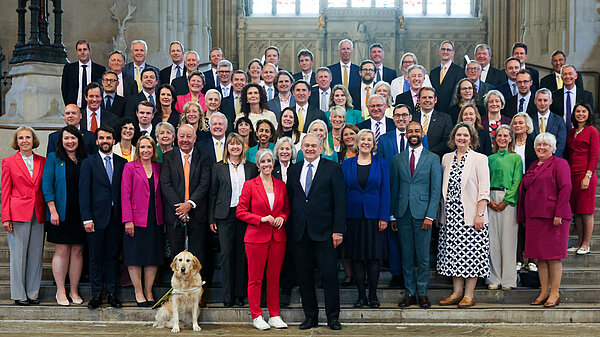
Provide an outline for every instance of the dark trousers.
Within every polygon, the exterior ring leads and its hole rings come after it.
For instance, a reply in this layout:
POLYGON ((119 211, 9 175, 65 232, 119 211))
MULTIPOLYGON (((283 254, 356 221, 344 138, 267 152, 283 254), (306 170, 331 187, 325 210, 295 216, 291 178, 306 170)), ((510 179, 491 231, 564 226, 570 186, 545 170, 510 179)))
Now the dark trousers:
POLYGON ((244 239, 246 228, 246 224, 236 217, 236 207, 231 207, 226 219, 217 219, 216 222, 218 227, 217 232, 221 249, 220 258, 222 274, 222 289, 224 302, 231 302, 234 297, 245 297, 247 284, 246 279, 247 271, 247 267, 244 239))
POLYGON ((289 244, 288 244, 285 251, 284 259, 280 277, 280 287, 282 291, 282 294, 291 295, 291 290, 296 284, 296 268, 291 249, 289 244))
POLYGON ((302 301, 302 307, 307 318, 318 318, 318 304, 316 295, 314 274, 315 266, 318 266, 322 276, 325 296, 325 308, 328 321, 335 319, 339 319, 340 305, 340 300, 337 269, 337 253, 333 245, 332 239, 321 241, 312 241, 305 229, 305 231, 300 241, 289 240, 288 245, 292 246, 292 252, 297 269, 297 275, 302 301))
POLYGON ((524 254, 523 256, 524 251, 525 241, 525 235, 526 231, 524 226, 522 222, 518 224, 517 246, 517 251, 516 262, 520 262, 524 264, 524 254))
POLYGON ((198 258, 201 264, 205 264, 205 257, 204 253, 205 249, 205 240, 208 224, 199 222, 192 216, 190 220, 186 223, 184 227, 179 224, 169 224, 167 227, 167 235, 173 256, 175 256, 180 252, 185 250, 186 236, 186 232, 187 230, 188 247, 188 251, 198 258))
POLYGON ((122 225, 116 222, 112 214, 109 223, 107 227, 103 229, 96 227, 94 232, 90 233, 86 233, 87 241, 89 248, 89 277, 93 296, 101 295, 104 286, 108 294, 116 294, 117 268, 119 254, 123 236, 123 229, 122 225))

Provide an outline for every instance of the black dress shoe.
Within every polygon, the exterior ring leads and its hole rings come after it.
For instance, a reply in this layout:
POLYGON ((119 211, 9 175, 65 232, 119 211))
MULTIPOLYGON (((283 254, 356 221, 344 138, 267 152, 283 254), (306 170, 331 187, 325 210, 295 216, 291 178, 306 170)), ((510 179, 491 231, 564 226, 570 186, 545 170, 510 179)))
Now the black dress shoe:
POLYGON ((237 306, 243 307, 245 304, 243 297, 235 297, 233 303, 236 307, 237 306))
POLYGON ((312 328, 318 326, 318 319, 316 318, 308 317, 300 324, 299 329, 303 330, 312 328))
POLYGON ((392 277, 389 283, 389 287, 392 288, 403 288, 404 286, 404 281, 402 276, 398 275, 392 275, 392 277))
POLYGON ((102 299, 101 295, 94 295, 92 299, 88 302, 88 308, 93 309, 97 309, 102 303, 102 299))
POLYGON ((28 300, 16 300, 14 301, 15 305, 25 306, 29 306, 30 304, 28 300))
POLYGON ((224 301, 223 304, 225 308, 230 308, 234 306, 233 302, 228 301, 224 301))
POLYGON ((420 307, 424 309, 428 309, 431 307, 431 303, 427 296, 419 296, 419 307, 420 307))
POLYGON ((340 321, 336 319, 334 319, 328 322, 329 329, 330 328, 332 330, 341 330, 342 327, 340 321))
POLYGON ((29 304, 32 305, 38 305, 40 304, 40 300, 38 299, 28 299, 29 304))
POLYGON ((417 303, 415 295, 412 295, 406 294, 404 298, 398 305, 398 307, 404 308, 402 307, 408 307, 417 303))
POLYGON ((359 298, 354 304, 354 308, 359 308, 367 305, 368 304, 368 300, 365 298, 359 298))
POLYGON ((141 302, 137 302, 137 299, 136 302, 137 307, 148 307, 148 302, 146 301, 141 302))
POLYGON ((381 305, 379 300, 372 300, 370 301, 369 302, 369 307, 372 308, 379 308, 381 305))
POLYGON ((150 301, 148 301, 146 302, 148 307, 153 307, 156 303, 156 301, 154 300, 150 301))
MULTIPOLYGON (((111 307, 118 308, 122 308, 122 304, 118 297, 114 294, 109 294, 107 298, 107 302, 111 307)), ((147 307, 147 302, 145 302, 146 304, 147 307)))

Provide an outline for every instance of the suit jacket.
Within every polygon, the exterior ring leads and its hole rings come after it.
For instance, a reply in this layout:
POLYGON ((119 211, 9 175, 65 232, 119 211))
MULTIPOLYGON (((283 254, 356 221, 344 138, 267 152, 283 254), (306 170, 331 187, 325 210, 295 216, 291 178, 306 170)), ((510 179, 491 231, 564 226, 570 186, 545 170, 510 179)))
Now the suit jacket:
POLYGON ((119 95, 115 94, 113 101, 112 101, 110 109, 106 109, 105 100, 103 96, 101 103, 101 109, 110 112, 119 118, 121 118, 125 116, 125 112, 127 101, 127 99, 119 95))
POLYGON ((487 94, 490 90, 494 89, 494 86, 488 83, 481 81, 479 81, 478 94, 478 102, 479 100, 480 104, 483 104, 484 99, 487 94))
POLYGON ((513 96, 512 91, 508 82, 506 80, 505 82, 495 88, 497 90, 504 96, 506 102, 509 98, 513 96))
MULTIPOLYGON (((48 154, 44 167, 42 183, 42 189, 45 203, 52 201, 54 201, 56 209, 59 215, 59 219, 62 223, 65 219, 67 198, 66 173, 65 161, 62 160, 56 157, 56 153, 53 152, 48 154)), ((50 213, 49 208, 46 208, 46 219, 50 219, 50 213)))
MULTIPOLYGON (((530 71, 533 84, 532 86, 535 86, 535 88, 540 88, 539 73, 536 69, 533 68, 526 65, 525 68, 526 70, 530 71)), ((537 90, 533 90, 533 87, 532 90, 534 92, 537 90)))
MULTIPOLYGON (((490 200, 490 177, 489 173, 488 160, 486 156, 477 152, 470 150, 466 158, 461 178, 461 200, 463 205, 465 226, 474 226, 474 221, 477 211, 477 203, 481 200, 490 200)), ((446 224, 446 207, 445 202, 448 191, 448 187, 450 175, 450 171, 455 154, 455 151, 444 155, 442 159, 442 203, 441 222, 446 224)), ((487 207, 485 207, 484 214, 484 223, 489 223, 488 216, 487 207)))
MULTIPOLYGON (((79 79, 79 61, 64 65, 61 82, 61 89, 63 100, 65 105, 70 104, 77 104, 79 87, 82 83, 79 79)), ((96 63, 92 62, 92 69, 90 82, 100 82, 102 75, 106 70, 106 68, 96 63)), ((86 107, 86 101, 82 99, 82 107, 86 107)))
MULTIPOLYGON (((386 133, 388 132, 396 129, 395 124, 393 121, 393 119, 388 117, 384 117, 386 126, 386 133)), ((371 118, 357 124, 356 123, 356 127, 360 130, 365 129, 371 130, 371 118)))
MULTIPOLYGON (((329 125, 328 121, 325 116, 325 113, 314 106, 310 104, 308 104, 308 105, 303 131, 302 129, 303 134, 308 132, 308 128, 311 122, 315 120, 319 119, 323 121, 328 125, 329 125)), ((295 106, 291 106, 294 110, 295 112, 297 106, 293 105, 295 106)))
MULTIPOLYGON (((553 92, 557 90, 558 90, 555 73, 554 74, 554 71, 549 74, 543 77, 540 81, 540 88, 546 88, 552 91, 553 92)), ((578 72, 578 76, 576 80, 575 79, 575 84, 577 88, 584 89, 584 87, 582 79, 582 75, 578 72)))
POLYGON ((129 78, 127 78, 123 76, 122 78, 123 84, 123 97, 126 99, 130 96, 138 93, 137 83, 133 80, 129 78))
POLYGON ((502 70, 495 68, 490 65, 490 69, 489 67, 488 72, 485 82, 493 86, 493 87, 497 87, 499 86, 507 81, 506 77, 506 73, 502 70))
POLYGON ((233 126, 234 122, 236 119, 235 106, 233 97, 233 93, 232 93, 227 97, 223 98, 221 104, 219 111, 223 113, 227 118, 228 125, 227 130, 227 135, 232 132, 233 132, 233 126))
MULTIPOLYGON (((189 92, 188 82, 187 75, 184 74, 184 75, 180 77, 173 80, 171 84, 174 88, 177 96, 184 95, 188 94, 189 92)), ((206 86, 205 86, 202 91, 204 94, 204 88, 206 88, 206 86)))
MULTIPOLYGON (((533 173, 529 171, 524 175, 519 188, 519 201, 517 211, 517 218, 519 222, 525 222, 527 218, 540 218, 551 219, 555 217, 559 217, 563 219, 572 219, 572 214, 570 204, 570 199, 572 187, 570 169, 567 161, 561 158, 551 156, 544 165, 533 173), (530 177, 527 176, 535 174, 533 183, 528 189, 524 188, 523 182, 530 177)), ((537 160, 531 165, 537 165, 537 160)))
MULTIPOLYGON (((125 164, 123 172, 121 192, 122 212, 122 222, 133 222, 135 227, 147 227, 148 223, 149 210, 148 208, 150 196, 150 187, 146 173, 141 161, 137 160, 125 164)), ((156 162, 152 162, 152 166, 154 187, 154 200, 156 223, 159 226, 163 224, 163 214, 162 199, 159 178, 160 178, 161 164, 156 162)))
MULTIPOLYGON (((281 107, 281 101, 279 95, 276 95, 273 99, 268 101, 268 106, 269 110, 276 114, 278 121, 280 116, 283 109, 281 107)), ((295 106, 296 102, 294 96, 290 94, 290 101, 289 106, 295 106)), ((312 99, 312 93, 309 99, 309 106, 312 106, 319 107, 318 100, 315 106, 312 99)))
MULTIPOLYGON (((205 82, 205 84, 202 90, 202 93, 206 93, 209 89, 213 89, 217 88, 217 80, 213 75, 212 68, 204 72, 205 82)), ((186 88, 187 86, 187 76, 183 76, 183 78, 186 78, 186 88)))
MULTIPOLYGON (((82 128, 80 130, 82 134, 86 151, 88 155, 95 153, 97 150, 96 139, 95 134, 90 131, 86 130, 82 128)), ((49 135, 47 147, 47 156, 51 153, 56 151, 56 147, 58 143, 58 137, 61 130, 58 130, 53 132, 49 135)))
MULTIPOLYGON (((173 64, 170 65, 162 69, 159 74, 160 79, 160 83, 164 83, 171 84, 171 80, 170 80, 172 69, 173 71, 172 66, 173 64)), ((187 74, 187 68, 182 63, 183 67, 180 73, 181 77, 185 77, 185 74, 187 74)))
MULTIPOLYGON (((139 92, 134 95, 130 96, 127 100, 127 101, 124 113, 124 117, 128 117, 133 119, 134 121, 137 120, 136 111, 140 102, 148 100, 146 96, 143 92, 139 92)), ((155 97, 158 98, 158 96, 155 97)), ((158 101, 155 102, 158 103, 158 101)))
MULTIPOLYGON (((166 224, 173 225, 178 218, 175 214, 175 204, 185 202, 185 184, 184 169, 180 150, 176 149, 163 154, 163 164, 160 177, 161 188, 163 197, 164 214, 164 220, 166 224)), ((202 223, 208 222, 208 197, 210 185, 211 171, 212 164, 207 154, 195 147, 192 153, 189 183, 189 199, 196 204, 196 208, 193 208, 190 212, 191 221, 202 223)))
MULTIPOLYGON (((114 128, 118 121, 118 117, 115 115, 107 111, 100 109, 100 124, 97 126, 102 126, 104 125, 109 126, 114 128)), ((87 130, 87 111, 83 109, 82 114, 82 118, 80 122, 80 126, 79 129, 82 130, 90 131, 91 130, 87 130)), ((95 141, 95 134, 94 136, 94 143, 95 141)))
MULTIPOLYGON (((332 81, 330 85, 332 87, 338 84, 343 84, 343 75, 341 70, 340 61, 333 64, 328 66, 327 66, 330 70, 332 74, 332 81)), ((360 86, 361 79, 359 73, 360 67, 352 62, 349 73, 348 87, 360 86)))
POLYGON ((459 80, 465 77, 464 69, 452 62, 447 71, 441 84, 440 85, 441 65, 438 66, 431 70, 430 74, 429 74, 432 85, 436 90, 437 102, 434 109, 445 112, 452 102, 452 94, 459 80))
MULTIPOLYGON (((434 109, 430 118, 427 135, 429 147, 429 150, 441 157, 451 151, 447 145, 451 131, 454 126, 449 115, 434 109)), ((412 121, 421 122, 421 115, 414 112, 413 115, 412 121)))
MULTIPOLYGON (((211 179, 209 205, 209 224, 215 224, 217 219, 221 220, 226 219, 229 213, 232 193, 232 189, 229 165, 222 162, 214 164, 211 174, 211 179)), ((247 181, 258 176, 258 169, 253 163, 247 162, 243 164, 246 182, 247 181)))
MULTIPOLYGON (((311 94, 308 101, 310 105, 321 108, 320 107, 319 87, 318 86, 314 86, 316 87, 311 88, 311 94)), ((325 115, 328 116, 328 111, 323 111, 327 114, 325 115)), ((294 104, 295 106, 295 102, 294 100, 294 104)))
POLYGON ((245 181, 239 201, 236 212, 237 217, 248 224, 243 242, 250 243, 268 243, 272 238, 277 242, 286 242, 286 231, 284 226, 277 229, 269 223, 262 222, 261 218, 271 214, 273 218, 282 217, 285 223, 288 219, 290 212, 288 195, 285 183, 272 177, 274 197, 273 208, 271 209, 263 184, 260 177, 245 181))
POLYGON ((291 165, 288 169, 288 179, 287 186, 290 203, 290 216, 286 227, 290 240, 300 241, 306 231, 310 239, 314 241, 325 241, 332 240, 332 233, 344 234, 346 225, 346 194, 343 175, 340 167, 336 162, 320 158, 308 195, 304 191, 300 182, 300 177, 304 161, 291 165))
MULTIPOLYGON (((504 107, 501 112, 502 115, 512 119, 513 116, 517 114, 519 105, 519 101, 521 97, 518 93, 517 95, 507 98, 506 97, 506 102, 504 107)), ((535 93, 531 91, 531 96, 528 102, 528 104, 525 108, 525 112, 532 116, 533 114, 537 113, 537 108, 534 102, 535 98, 535 93)))
MULTIPOLYGON (((316 72, 314 71, 312 71, 309 84, 312 86, 316 85, 317 84, 316 79, 316 72)), ((302 79, 303 79, 303 75, 302 71, 299 72, 292 75, 293 77, 294 82, 299 80, 302 79)))
MULTIPOLYGON (((358 86, 355 86, 348 88, 351 97, 352 97, 354 109, 362 111, 362 110, 367 107, 363 106, 362 105, 362 100, 361 85, 359 82, 358 86)), ((372 88, 369 93, 374 94, 374 90, 372 88)))
MULTIPOLYGON (((398 140, 396 134, 396 128, 392 129, 394 130, 390 130, 386 133, 380 136, 379 140, 377 144, 377 156, 381 157, 387 160, 389 166, 391 165, 395 155, 399 153, 398 150, 398 140)), ((422 144, 425 149, 429 149, 427 135, 424 135, 422 139, 422 144)), ((405 150, 409 148, 408 140, 407 139, 405 150)))
MULTIPOLYGON (((553 101, 550 108, 551 111, 562 118, 565 114, 564 99, 564 92, 565 88, 554 91, 552 95, 553 101)), ((592 93, 584 90, 576 86, 576 93, 575 102, 572 102, 572 107, 580 103, 588 103, 592 107, 594 107, 594 101, 592 93)))
POLYGON ((425 149, 423 149, 415 168, 414 174, 411 176, 409 163, 410 157, 410 151, 405 151, 394 157, 392 163, 390 172, 391 178, 391 213, 397 219, 402 218, 407 211, 414 219, 423 219, 428 218, 436 220, 441 191, 441 169, 439 156, 425 149))
POLYGON ((2 165, 1 184, 2 190, 1 197, 2 221, 30 222, 35 211, 37 222, 44 223, 45 219, 45 204, 42 189, 43 168, 45 164, 46 158, 33 153, 34 160, 33 177, 30 175, 25 163, 21 156, 20 152, 17 153, 2 160, 2 165))
POLYGON ((413 102, 412 96, 412 92, 409 90, 405 92, 397 95, 395 99, 395 105, 402 104, 406 105, 410 107, 412 112, 416 111, 415 110, 415 106, 413 102))
MULTIPOLYGON (((213 139, 211 135, 207 137, 196 141, 196 148, 200 149, 202 152, 208 155, 208 157, 211 161, 210 165, 211 165, 212 168, 212 165, 217 162, 216 159, 216 155, 214 147, 213 139)), ((222 139, 223 145, 222 144, 224 150, 225 147, 225 138, 222 139)))
MULTIPOLYGON (((381 80, 386 82, 389 84, 397 77, 397 73, 394 69, 383 66, 383 72, 381 80)), ((375 78, 376 80, 377 73, 375 73, 375 78)))
MULTIPOLYGON (((557 115, 551 112, 549 112, 547 116, 546 125, 546 132, 553 134, 556 138, 556 150, 554 155, 560 158, 563 158, 563 153, 565 149, 566 143, 566 125, 563 119, 557 115)), ((537 109, 534 114, 529 114, 532 119, 534 128, 533 137, 535 137, 540 134, 539 118, 538 118, 537 109)))
POLYGON ((116 223, 121 224, 122 213, 121 212, 121 185, 122 175, 126 160, 116 154, 112 156, 113 173, 112 182, 109 179, 102 159, 98 151, 96 153, 83 160, 80 170, 79 189, 79 197, 80 209, 82 221, 93 220, 95 228, 104 229, 108 226, 111 218, 111 211, 116 223))
POLYGON ((342 170, 344 177, 346 192, 346 218, 360 219, 364 213, 365 218, 383 221, 389 221, 390 217, 390 174, 387 160, 371 155, 371 164, 368 179, 364 189, 360 186, 357 176, 357 162, 358 156, 347 159, 342 162, 342 170))
MULTIPOLYGON (((134 62, 128 62, 124 67, 122 71, 124 79, 125 78, 132 79, 135 83, 135 67, 134 62)), ((153 68, 156 72, 157 76, 159 76, 157 79, 159 83, 157 84, 159 85, 161 84, 160 75, 160 70, 156 67, 152 65, 151 65, 146 62, 145 67, 141 69, 142 71, 146 68, 153 68)), ((137 87, 137 82, 136 85, 137 87)))

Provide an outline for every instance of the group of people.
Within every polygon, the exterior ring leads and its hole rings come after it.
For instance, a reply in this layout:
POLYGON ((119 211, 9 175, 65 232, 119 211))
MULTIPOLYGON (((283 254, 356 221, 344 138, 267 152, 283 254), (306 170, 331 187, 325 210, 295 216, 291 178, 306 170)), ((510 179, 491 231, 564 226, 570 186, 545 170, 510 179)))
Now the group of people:
POLYGON ((355 284, 358 292, 354 307, 380 308, 377 290, 382 263, 388 262, 393 285, 407 288, 399 306, 429 308, 430 245, 438 246, 437 273, 452 277, 453 292, 438 303, 466 308, 475 305, 474 289, 479 278, 486 278, 489 289, 509 290, 517 286, 517 268, 538 272, 542 291, 531 304, 553 307, 560 303, 561 262, 569 250, 581 255, 589 254, 597 183, 596 169, 600 148, 590 93, 584 90, 574 66, 566 64, 565 54, 557 50, 552 56, 553 73, 539 80, 537 71, 525 65, 528 46, 516 42, 504 72, 490 66, 491 48, 483 43, 475 48, 475 59, 463 68, 453 62, 454 46, 449 40, 440 44, 441 64, 427 73, 412 52, 402 55, 401 75, 383 65, 384 46, 373 44, 361 65, 351 64, 354 49, 351 40, 342 40, 337 47, 341 62, 313 71, 314 55, 306 49, 296 55, 302 72, 294 74, 279 68, 279 48, 267 47, 263 61, 253 58, 246 71, 234 70, 218 47, 210 51, 211 70, 198 72, 198 53, 185 50, 180 42, 172 42, 169 51, 173 64, 161 70, 146 63, 147 43, 138 39, 131 44, 133 62, 125 64, 125 54, 112 52, 107 69, 91 61, 90 44, 83 40, 76 43, 78 61, 65 66, 62 83, 65 127, 49 135, 46 159, 32 151, 40 145, 35 130, 25 126, 16 130, 11 145, 18 153, 2 160, 2 217, 11 252, 11 297, 18 305, 38 304, 44 236, 56 246, 51 268, 57 285, 56 300, 59 305, 83 304, 77 285, 84 265, 82 251, 87 244, 92 295, 87 306, 98 309, 105 289, 110 306, 122 307, 116 292, 120 252, 140 307, 155 305, 152 285, 165 258, 187 249, 205 265, 211 264, 211 231, 219 240, 224 307, 243 306, 246 295, 255 328, 286 328, 279 306, 289 304, 291 287, 299 285, 305 319, 299 329, 308 329, 319 325, 314 269, 320 269, 328 327, 341 330, 338 270, 338 258, 343 262, 346 284, 355 284), (568 248, 569 226, 574 217, 579 239, 576 246, 568 248), (265 294, 270 320, 262 318, 261 293, 265 294))

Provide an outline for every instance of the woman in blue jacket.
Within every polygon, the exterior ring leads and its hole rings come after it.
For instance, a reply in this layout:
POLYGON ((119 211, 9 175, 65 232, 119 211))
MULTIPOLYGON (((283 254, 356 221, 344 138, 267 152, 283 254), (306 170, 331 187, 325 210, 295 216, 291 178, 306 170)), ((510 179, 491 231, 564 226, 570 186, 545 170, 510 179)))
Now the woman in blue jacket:
POLYGON ((347 196, 347 227, 345 236, 346 250, 346 256, 352 260, 352 268, 353 278, 357 285, 359 298, 353 306, 360 307, 368 304, 372 308, 378 308, 380 303, 377 297, 377 290, 381 261, 387 257, 387 245, 386 230, 390 216, 390 182, 389 169, 386 161, 372 154, 377 151, 375 136, 372 131, 365 129, 357 134, 354 145, 357 156, 345 160, 342 164, 347 196), (369 298, 366 297, 365 282, 365 275, 368 275, 369 298))

